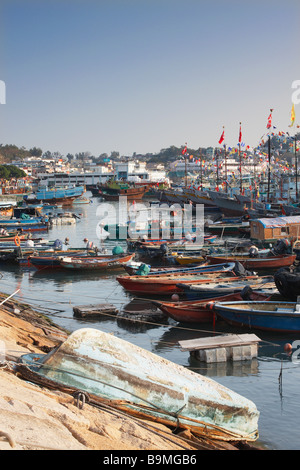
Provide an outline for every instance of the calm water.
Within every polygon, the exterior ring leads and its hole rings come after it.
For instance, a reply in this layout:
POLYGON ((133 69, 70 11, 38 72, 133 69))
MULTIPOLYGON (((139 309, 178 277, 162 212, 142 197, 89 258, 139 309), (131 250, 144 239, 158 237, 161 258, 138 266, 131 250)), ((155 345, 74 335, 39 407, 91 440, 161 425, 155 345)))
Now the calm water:
MULTIPOLYGON (((260 332, 255 333, 263 340, 259 348, 259 358, 248 362, 207 365, 190 358, 190 354, 179 350, 178 341, 208 335, 212 330, 212 325, 180 325, 171 319, 166 325, 149 325, 142 323, 133 323, 108 316, 100 321, 84 321, 73 318, 73 306, 110 302, 120 309, 133 297, 124 290, 115 279, 115 275, 103 275, 92 273, 76 273, 44 271, 40 272, 27 268, 23 269, 2 264, 1 269, 2 278, 0 291, 10 294, 20 289, 16 299, 32 304, 42 310, 57 324, 71 331, 88 326, 116 335, 150 351, 211 378, 253 401, 260 412, 259 427, 259 442, 269 449, 300 449, 300 366, 284 353, 284 344, 298 340, 300 337, 288 335, 271 335, 260 332), (282 382, 278 382, 282 367, 282 382)), ((51 229, 43 236, 51 240, 69 238, 71 246, 84 246, 84 237, 100 245, 96 232, 96 227, 99 220, 96 216, 96 209, 101 202, 94 197, 90 205, 73 206, 72 211, 80 215, 81 219, 75 226, 61 226, 51 229)), ((244 332, 246 331, 226 327, 224 323, 216 322, 216 332, 244 332)), ((118 243, 111 241, 104 241, 105 248, 111 249, 118 243)), ((117 244, 125 246, 124 242, 117 244)))

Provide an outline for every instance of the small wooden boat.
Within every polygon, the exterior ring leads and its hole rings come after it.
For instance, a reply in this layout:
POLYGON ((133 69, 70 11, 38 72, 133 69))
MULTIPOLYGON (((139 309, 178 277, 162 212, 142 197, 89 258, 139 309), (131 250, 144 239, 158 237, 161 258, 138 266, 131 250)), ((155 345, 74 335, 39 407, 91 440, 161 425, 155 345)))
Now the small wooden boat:
MULTIPOLYGON (((229 264, 211 265, 202 264, 198 265, 190 265, 187 267, 177 266, 173 266, 165 267, 167 266, 151 267, 150 265, 150 272, 146 275, 160 275, 186 273, 208 272, 225 271, 232 271, 235 267, 235 263, 227 263, 229 264)), ((133 262, 134 264, 129 263, 124 265, 124 269, 131 275, 138 275, 137 271, 145 264, 138 262, 133 262)))
MULTIPOLYGON (((220 271, 221 272, 214 272, 182 274, 184 273, 177 274, 163 275, 141 276, 119 276, 115 279, 129 292, 137 294, 162 295, 173 293, 183 293, 181 285, 199 284, 206 283, 206 284, 217 283, 225 281, 230 282, 235 282, 242 279, 238 277, 231 271, 224 272, 220 271)), ((257 275, 243 277, 243 281, 249 279, 257 279, 257 275)))
POLYGON ((240 292, 247 286, 248 286, 257 291, 264 292, 271 294, 277 292, 277 290, 273 278, 265 276, 267 277, 247 278, 237 277, 229 280, 225 278, 209 281, 211 282, 197 283, 181 283, 177 284, 178 289, 183 292, 186 298, 190 300, 194 300, 209 299, 240 292))
POLYGON ((102 254, 95 256, 95 254, 81 248, 81 249, 76 252, 75 250, 59 251, 51 253, 40 254, 37 256, 29 256, 28 260, 28 264, 38 269, 43 269, 52 268, 60 269, 69 267, 72 262, 75 267, 76 261, 82 261, 79 267, 71 269, 87 269, 83 264, 89 260, 90 260, 89 269, 96 269, 92 268, 92 264, 97 265, 97 261, 99 262, 98 269, 101 269, 101 265, 105 270, 105 261, 112 260, 109 262, 118 261, 123 256, 127 261, 134 255, 106 255, 102 254), (65 264, 61 265, 63 260, 65 260, 65 264))
POLYGON ((252 441, 257 439, 259 413, 254 403, 211 379, 172 362, 115 336, 96 329, 85 328, 76 330, 58 348, 46 355, 30 354, 21 356, 17 371, 25 379, 30 376, 39 383, 72 393, 79 391, 88 393, 90 403, 107 403, 115 408, 144 419, 153 420, 177 429, 187 429, 197 436, 226 441, 252 441))
POLYGON ((223 319, 230 324, 252 329, 266 330, 268 331, 290 333, 300 333, 300 305, 294 302, 262 301, 244 301, 242 302, 216 302, 213 306, 214 311, 223 319))
POLYGON ((60 257, 59 260, 60 267, 72 270, 78 271, 87 270, 108 271, 120 269, 123 269, 123 264, 131 260, 134 254, 124 254, 120 255, 113 255, 106 257, 94 257, 90 256, 80 257, 60 257))
POLYGON ((220 255, 211 256, 207 255, 207 260, 213 264, 220 263, 239 262, 247 269, 254 270, 277 269, 283 267, 292 265, 295 259, 296 259, 296 255, 280 255, 272 256, 272 254, 261 256, 262 257, 251 258, 249 254, 245 255, 230 255, 224 256, 220 255))
MULTIPOLYGON (((242 292, 227 295, 217 298, 194 301, 166 302, 161 302, 151 301, 169 317, 179 322, 188 323, 204 323, 213 321, 214 313, 212 307, 212 302, 224 302, 243 301, 243 296, 242 292)), ((248 294, 249 300, 262 301, 266 301, 270 299, 270 295, 250 290, 252 291, 248 294)))

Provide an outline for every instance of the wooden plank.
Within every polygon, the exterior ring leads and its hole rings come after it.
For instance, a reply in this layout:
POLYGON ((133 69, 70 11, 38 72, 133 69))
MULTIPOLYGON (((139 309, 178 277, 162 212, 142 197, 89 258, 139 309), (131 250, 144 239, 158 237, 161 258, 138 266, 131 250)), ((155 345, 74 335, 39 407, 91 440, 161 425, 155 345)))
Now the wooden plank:
POLYGON ((215 337, 197 338, 192 340, 178 341, 182 351, 189 351, 203 349, 208 349, 222 347, 240 346, 248 344, 252 344, 261 341, 255 334, 250 334, 234 335, 231 334, 215 337))
POLYGON ((114 305, 110 304, 97 304, 95 305, 85 305, 81 306, 73 307, 73 310, 74 316, 81 317, 86 317, 88 316, 93 317, 91 316, 96 317, 97 315, 110 314, 117 314, 118 310, 114 305))

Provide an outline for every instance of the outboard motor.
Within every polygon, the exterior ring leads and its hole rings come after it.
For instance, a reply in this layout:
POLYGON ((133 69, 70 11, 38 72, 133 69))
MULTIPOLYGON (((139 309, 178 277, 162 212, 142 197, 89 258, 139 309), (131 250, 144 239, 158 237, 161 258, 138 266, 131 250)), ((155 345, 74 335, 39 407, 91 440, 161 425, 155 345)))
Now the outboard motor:
POLYGON ((286 253, 288 249, 291 245, 289 240, 287 239, 282 239, 280 240, 279 240, 273 249, 273 253, 277 255, 281 255, 286 253))

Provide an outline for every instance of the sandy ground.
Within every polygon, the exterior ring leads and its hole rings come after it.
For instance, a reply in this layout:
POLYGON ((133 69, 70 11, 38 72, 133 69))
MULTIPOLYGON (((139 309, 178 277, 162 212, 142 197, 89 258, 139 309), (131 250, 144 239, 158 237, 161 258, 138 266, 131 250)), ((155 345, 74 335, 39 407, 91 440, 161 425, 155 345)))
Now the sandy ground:
POLYGON ((47 319, 28 308, 24 307, 14 304, 8 302, 0 309, 0 450, 147 450, 176 450, 193 449, 191 442, 174 435, 169 429, 156 423, 133 419, 115 410, 109 409, 100 409, 85 403, 83 408, 78 407, 73 397, 67 394, 50 390, 24 380, 16 375, 14 368, 19 356, 29 352, 44 353, 49 351, 56 345, 67 337, 65 333, 49 323, 47 319))

